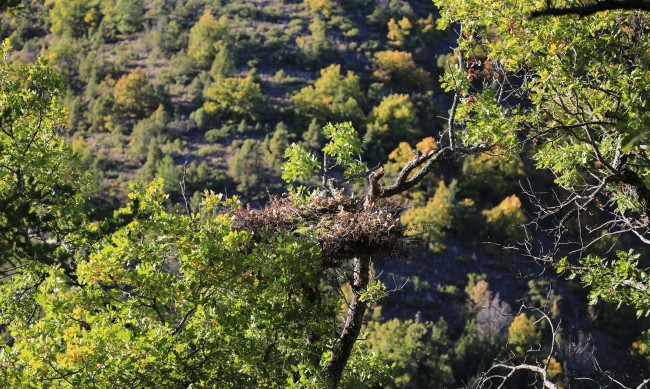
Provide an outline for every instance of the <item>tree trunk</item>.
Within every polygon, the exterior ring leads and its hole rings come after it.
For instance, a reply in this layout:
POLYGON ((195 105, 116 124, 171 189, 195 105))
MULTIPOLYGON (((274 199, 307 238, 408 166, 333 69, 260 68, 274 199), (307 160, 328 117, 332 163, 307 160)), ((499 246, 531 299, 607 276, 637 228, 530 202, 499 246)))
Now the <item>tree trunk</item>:
POLYGON ((361 293, 367 288, 369 282, 371 257, 354 258, 354 278, 352 286, 353 295, 348 310, 344 326, 339 337, 338 348, 334 350, 332 355, 327 365, 327 372, 329 380, 329 386, 333 388, 338 387, 343 371, 352 352, 354 344, 358 338, 362 326, 363 318, 368 307, 368 303, 360 300, 361 293))

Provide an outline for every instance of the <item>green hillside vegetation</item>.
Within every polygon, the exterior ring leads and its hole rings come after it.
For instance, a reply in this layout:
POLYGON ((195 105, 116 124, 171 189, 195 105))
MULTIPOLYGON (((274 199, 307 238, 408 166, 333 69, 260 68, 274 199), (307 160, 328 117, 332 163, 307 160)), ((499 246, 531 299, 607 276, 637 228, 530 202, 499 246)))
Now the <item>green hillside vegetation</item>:
MULTIPOLYGON (((232 1, 146 1, 137 2, 93 1, 69 1, 25 2, 19 10, 3 18, 2 35, 11 39, 16 61, 30 61, 43 53, 69 86, 65 104, 68 111, 67 137, 87 146, 80 151, 96 155, 91 166, 100 188, 94 196, 99 207, 106 201, 125 200, 130 181, 148 178, 146 145, 155 137, 161 149, 180 166, 187 164, 192 193, 209 187, 219 191, 238 187, 237 193, 252 199, 263 199, 268 191, 281 192, 279 165, 260 160, 258 179, 246 179, 239 174, 224 174, 231 159, 255 148, 241 148, 247 138, 262 141, 283 122, 289 141, 312 142, 308 128, 313 119, 318 130, 328 122, 352 121, 360 131, 368 127, 368 138, 378 138, 374 143, 376 163, 381 161, 385 152, 397 146, 385 127, 404 120, 413 141, 436 113, 431 84, 435 61, 443 34, 434 28, 433 4, 427 1, 415 2, 393 1, 382 6, 365 1, 339 3, 331 1, 278 2, 232 1), (405 31, 404 43, 397 46, 388 37, 387 23, 395 18, 417 25, 405 31), (151 115, 166 116, 165 123, 151 124, 151 115), (205 174, 196 174, 200 166, 205 174)), ((438 129, 427 124, 427 132, 432 136, 438 129)), ((180 190, 178 185, 168 188, 177 196, 180 190)))
POLYGON ((0 5, 0 229, 0 387, 234 387, 387 388, 502 387, 588 388, 613 384, 642 387, 650 382, 648 251, 650 224, 649 92, 650 14, 644 1, 623 10, 607 2, 446 1, 292 0, 31 0, 0 5))

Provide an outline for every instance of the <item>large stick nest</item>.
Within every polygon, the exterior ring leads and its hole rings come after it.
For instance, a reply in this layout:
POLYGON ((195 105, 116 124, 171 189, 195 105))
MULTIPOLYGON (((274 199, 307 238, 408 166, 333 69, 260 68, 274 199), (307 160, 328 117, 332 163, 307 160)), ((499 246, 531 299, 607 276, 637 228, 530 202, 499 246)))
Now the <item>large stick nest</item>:
POLYGON ((377 259, 385 257, 403 257, 407 254, 409 240, 405 235, 405 228, 400 222, 399 218, 402 208, 388 201, 379 201, 365 207, 361 200, 352 196, 340 196, 336 198, 315 196, 304 205, 295 204, 292 199, 285 197, 272 197, 269 203, 263 208, 241 207, 233 211, 235 227, 252 232, 256 240, 263 240, 271 233, 282 231, 300 236, 311 236, 317 239, 321 248, 323 267, 338 267, 346 260, 361 256, 371 256, 377 259))

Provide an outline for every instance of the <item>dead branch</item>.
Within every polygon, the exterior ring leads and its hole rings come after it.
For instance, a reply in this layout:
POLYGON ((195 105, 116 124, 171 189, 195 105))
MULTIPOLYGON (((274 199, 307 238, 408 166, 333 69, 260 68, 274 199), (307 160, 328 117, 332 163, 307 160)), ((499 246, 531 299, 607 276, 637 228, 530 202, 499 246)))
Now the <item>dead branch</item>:
POLYGON ((501 382, 497 388, 503 388, 506 382, 518 371, 529 371, 538 374, 542 377, 544 388, 553 389, 557 389, 557 385, 548 380, 548 374, 546 370, 540 366, 528 364, 513 365, 501 364, 496 364, 491 367, 481 379, 477 387, 482 388, 489 382, 495 380, 501 380, 501 382), (506 374, 502 374, 495 373, 494 371, 500 369, 508 370, 506 374))
POLYGON ((554 325, 551 319, 542 309, 529 307, 522 305, 517 315, 524 310, 531 310, 542 315, 535 323, 544 320, 548 322, 552 333, 550 349, 545 357, 543 362, 535 364, 526 363, 512 364, 508 362, 514 358, 492 365, 483 375, 477 385, 477 389, 481 389, 487 386, 491 387, 494 382, 498 382, 497 388, 502 388, 506 385, 507 381, 520 371, 529 371, 541 378, 544 388, 551 389, 557 389, 557 385, 551 381, 547 370, 550 362, 556 351, 557 336, 560 331, 560 324, 554 325))

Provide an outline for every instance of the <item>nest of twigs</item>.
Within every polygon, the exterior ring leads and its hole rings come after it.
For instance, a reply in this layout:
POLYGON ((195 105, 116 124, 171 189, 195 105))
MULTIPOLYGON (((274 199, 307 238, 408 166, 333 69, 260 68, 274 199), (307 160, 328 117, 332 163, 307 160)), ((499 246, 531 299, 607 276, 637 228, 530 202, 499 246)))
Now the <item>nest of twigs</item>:
POLYGON ((388 201, 381 201, 365 207, 361 200, 352 196, 340 196, 336 198, 316 196, 305 204, 296 204, 289 197, 272 197, 267 205, 262 208, 242 207, 233 211, 234 221, 237 228, 250 231, 257 240, 263 240, 271 233, 282 231, 306 236, 311 235, 317 239, 321 248, 323 267, 335 267, 354 257, 370 256, 376 259, 387 257, 403 257, 407 254, 409 240, 405 235, 405 228, 400 222, 399 218, 402 208, 388 201))

